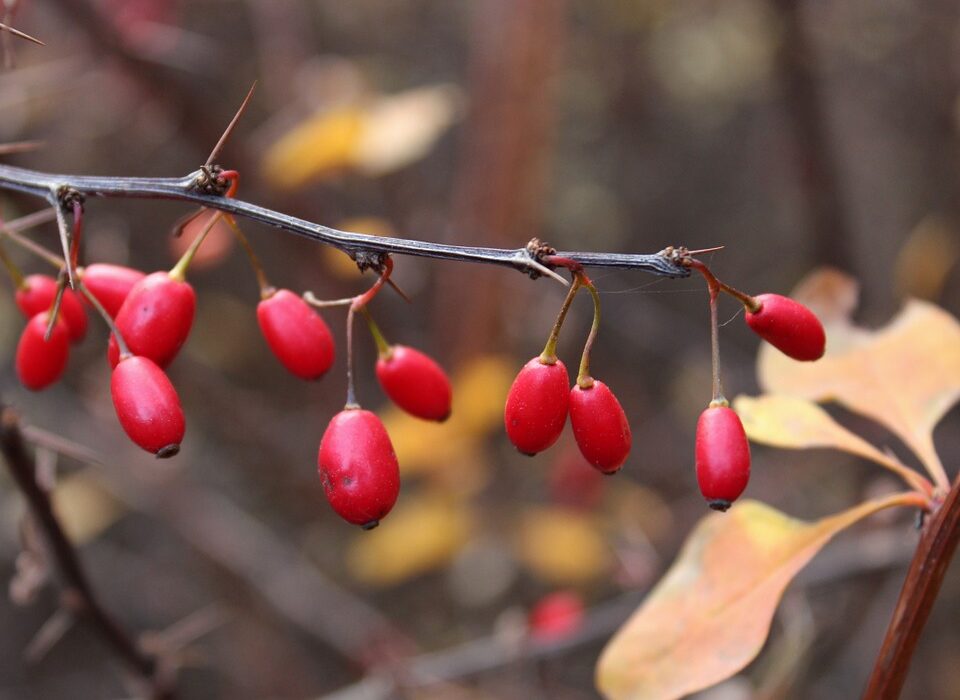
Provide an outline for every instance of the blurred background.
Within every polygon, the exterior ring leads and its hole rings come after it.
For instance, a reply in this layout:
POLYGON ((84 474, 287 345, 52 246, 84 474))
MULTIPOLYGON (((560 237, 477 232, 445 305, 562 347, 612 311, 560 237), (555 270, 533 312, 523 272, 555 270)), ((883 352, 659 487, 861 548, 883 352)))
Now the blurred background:
MULTIPOLYGON (((669 245, 726 247, 706 259, 720 277, 749 292, 786 292, 819 265, 837 266, 861 280, 860 322, 880 326, 912 295, 959 313, 960 4, 948 1, 630 0, 480 0, 468 4, 419 0, 5 0, 9 23, 46 41, 43 48, 3 35, 10 65, 0 76, 0 142, 40 139, 45 147, 3 161, 50 172, 180 177, 201 165, 254 80, 257 95, 217 162, 241 172, 240 198, 337 228, 435 241, 516 248, 536 235, 565 250, 655 252, 669 245)), ((346 686, 339 698, 591 698, 598 651, 672 561, 686 534, 706 511, 693 474, 693 426, 710 397, 708 310, 702 280, 664 280, 636 272, 596 271, 605 314, 591 369, 616 391, 630 419, 635 448, 621 474, 603 479, 582 461, 568 429, 558 445, 533 459, 517 454, 503 435, 501 407, 519 366, 540 351, 564 294, 559 285, 499 268, 398 257, 394 276, 413 304, 386 290, 371 308, 388 339, 426 350, 450 371, 455 391, 454 417, 440 427, 405 418, 387 403, 374 379, 375 348, 358 326, 357 375, 359 400, 384 418, 402 463, 401 501, 380 528, 367 534, 342 522, 326 504, 315 469, 318 438, 345 398, 343 311, 324 311, 339 344, 335 368, 318 384, 294 380, 271 356, 256 325, 257 283, 227 232, 215 232, 188 276, 199 296, 192 338, 169 370, 183 401, 189 428, 179 457, 160 463, 128 443, 112 414, 104 328, 94 319, 62 382, 39 395, 20 388, 11 362, 22 323, 9 294, 0 295, 0 389, 26 423, 68 440, 67 456, 40 449, 37 460, 57 471, 56 505, 106 606, 127 628, 178 663, 178 698, 323 698, 346 686), (557 591, 585 608, 568 626, 544 625, 534 606, 557 591)), ((790 588, 763 653, 742 675, 702 695, 711 699, 857 697, 872 666, 916 538, 909 514, 876 517, 838 538, 790 588)), ((0 699, 137 697, 124 668, 85 626, 65 623, 36 532, 23 523, 24 501, 5 473, 0 476, 0 574, 11 594, 0 599, 0 699)), ((892 486, 867 463, 831 451, 789 452, 755 446, 750 495, 806 520, 830 514, 892 486)), ((169 236, 175 220, 192 210, 183 203, 89 199, 85 260, 169 269, 185 243, 169 236)), ((275 285, 332 299, 356 294, 372 282, 343 254, 284 232, 241 222, 275 285)), ((957 698, 959 577, 954 566, 919 648, 904 697, 957 698)), ((730 300, 721 305, 721 352, 727 395, 756 394, 756 344, 730 300)), ((560 357, 576 367, 592 309, 578 298, 561 338, 560 357)), ((960 423, 954 410, 935 433, 944 464, 954 474, 960 454, 960 423)), ((898 440, 862 419, 835 412, 868 439, 910 458, 898 440)), ((39 201, 0 191, 5 220, 39 209, 39 201)), ((54 249, 57 231, 49 224, 30 235, 54 249)), ((41 263, 13 250, 26 271, 46 271, 41 263)))

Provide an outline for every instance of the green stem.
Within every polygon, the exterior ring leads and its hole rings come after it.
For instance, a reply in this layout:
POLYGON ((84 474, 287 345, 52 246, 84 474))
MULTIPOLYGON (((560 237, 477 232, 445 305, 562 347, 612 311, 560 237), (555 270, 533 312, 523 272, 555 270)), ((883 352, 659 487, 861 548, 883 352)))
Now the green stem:
POLYGON ((373 319, 368 309, 364 306, 360 310, 364 317, 375 343, 377 347, 379 358, 384 360, 389 359, 392 354, 392 348, 378 326, 373 319))
POLYGON ((176 264, 168 274, 170 278, 176 281, 183 282, 189 267, 199 248, 213 227, 224 215, 222 211, 217 211, 209 220, 205 225, 203 229, 194 240, 176 264))
POLYGON ((348 410, 361 408, 356 398, 353 374, 353 323, 356 310, 351 304, 347 314, 346 327, 346 341, 347 357, 346 361, 347 381, 347 395, 344 409, 348 410))
POLYGON ((68 279, 65 269, 61 269, 57 282, 57 291, 48 316, 48 321, 44 336, 45 343, 49 341, 58 318, 68 279))
POLYGON ((594 316, 590 331, 584 346, 577 379, 577 383, 583 390, 593 387, 594 381, 590 374, 590 354, 599 331, 601 316, 600 298, 597 289, 582 271, 578 276, 582 281, 582 285, 586 287, 592 296, 594 309, 594 316))
POLYGON ((541 363, 550 365, 555 364, 557 360, 556 349, 560 331, 568 311, 577 292, 581 284, 580 277, 575 275, 559 313, 543 350, 539 358, 541 363))

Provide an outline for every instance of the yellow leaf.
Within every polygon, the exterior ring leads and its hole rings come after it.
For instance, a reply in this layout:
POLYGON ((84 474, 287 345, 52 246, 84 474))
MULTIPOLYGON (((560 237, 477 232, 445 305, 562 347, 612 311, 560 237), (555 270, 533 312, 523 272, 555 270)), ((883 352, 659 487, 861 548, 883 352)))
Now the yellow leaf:
POLYGON ((944 472, 933 445, 932 431, 938 421, 960 396, 960 324, 948 313, 927 302, 911 301, 889 325, 873 333, 850 326, 845 329, 843 320, 825 324, 827 332, 827 353, 820 361, 808 363, 795 362, 770 347, 762 347, 758 360, 759 382, 766 392, 793 395, 816 401, 833 400, 886 426, 909 446, 934 475, 944 472))
POLYGON ((265 155, 263 164, 265 177, 275 187, 286 189, 295 189, 318 177, 343 169, 351 165, 361 137, 364 116, 360 107, 345 107, 314 115, 288 132, 269 148, 265 155))
POLYGON ((799 570, 838 532, 878 510, 902 503, 900 496, 869 502, 844 512, 812 523, 794 519, 756 501, 743 501, 727 513, 706 516, 688 538, 677 560, 644 602, 607 645, 598 661, 596 681, 599 690, 609 700, 664 700, 678 698, 710 686, 736 673, 754 658, 762 646, 783 591, 799 570))
POLYGON ((960 244, 957 237, 957 231, 948 221, 936 216, 927 216, 912 231, 897 257, 895 275, 895 286, 901 298, 915 297, 930 300, 936 299, 941 293, 951 270, 960 259, 960 244))
POLYGON ((86 471, 81 471, 59 481, 51 496, 54 510, 69 539, 76 544, 81 545, 94 539, 124 514, 124 508, 109 492, 104 489, 96 478, 86 471))
POLYGON ((875 447, 837 423, 826 411, 816 404, 802 398, 780 395, 764 395, 757 397, 740 396, 735 399, 733 406, 742 421, 749 439, 755 442, 790 449, 821 448, 835 448, 885 465, 891 460, 875 447))
POLYGON ((410 90, 378 100, 366 112, 363 131, 354 156, 354 163, 359 171, 371 176, 379 176, 401 168, 424 157, 439 137, 455 120, 459 114, 460 92, 452 85, 437 85, 410 90))
POLYGON ((557 586, 569 586, 587 584, 610 570, 612 562, 610 550, 601 532, 598 519, 581 511, 560 507, 538 507, 530 509, 522 515, 516 543, 518 557, 534 574, 547 583, 557 586))
POLYGON ((347 566, 354 578, 370 585, 391 586, 448 564, 467 541, 473 529, 474 519, 468 508, 461 502, 440 494, 429 494, 406 498, 390 515, 379 528, 356 536, 347 551, 347 566))

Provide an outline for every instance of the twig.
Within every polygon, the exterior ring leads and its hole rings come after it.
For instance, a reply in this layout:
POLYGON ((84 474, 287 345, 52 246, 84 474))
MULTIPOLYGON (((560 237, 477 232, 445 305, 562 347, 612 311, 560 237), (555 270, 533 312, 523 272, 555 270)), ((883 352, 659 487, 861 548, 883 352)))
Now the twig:
MULTIPOLYGON (((339 248, 353 257, 358 253, 400 254, 448 260, 509 266, 534 276, 541 274, 543 266, 527 248, 507 249, 440 244, 416 240, 384 237, 341 231, 233 198, 204 194, 195 189, 196 180, 207 176, 199 170, 180 178, 143 178, 80 176, 51 174, 0 164, 0 189, 14 190, 49 201, 51 192, 69 189, 87 197, 103 197, 149 199, 167 199, 193 203, 247 218, 339 248)), ((558 252, 560 256, 572 259, 585 266, 637 269, 661 276, 677 278, 689 276, 689 271, 661 254, 624 254, 600 252, 558 252)))
POLYGON ((33 516, 43 532, 63 581, 63 601, 69 611, 87 620, 118 657, 151 688, 153 698, 172 698, 172 689, 161 687, 157 678, 158 660, 142 652, 131 637, 99 603, 79 560, 77 552, 65 534, 52 508, 48 494, 38 485, 35 476, 35 463, 27 448, 19 426, 19 419, 13 409, 0 404, 0 448, 9 471, 26 500, 33 516))
POLYGON ((902 590, 878 655, 864 695, 864 700, 875 700, 899 697, 918 641, 937 597, 951 560, 960 540, 960 476, 958 476, 942 505, 929 518, 910 564, 902 590))

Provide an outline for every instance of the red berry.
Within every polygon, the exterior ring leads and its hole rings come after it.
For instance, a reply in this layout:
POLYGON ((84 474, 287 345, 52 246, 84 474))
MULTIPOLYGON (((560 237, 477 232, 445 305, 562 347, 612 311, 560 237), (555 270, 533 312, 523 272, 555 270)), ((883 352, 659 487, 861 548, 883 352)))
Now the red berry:
POLYGON ((148 358, 137 356, 127 356, 119 362, 113 371, 111 379, 111 392, 115 409, 121 426, 132 441, 145 450, 163 458, 178 454, 185 430, 185 421, 179 398, 175 389, 167 376, 157 364, 148 358))
POLYGON ((381 386, 390 399, 405 411, 424 420, 444 421, 450 416, 452 396, 450 382, 442 368, 431 358, 418 350, 400 345, 393 345, 387 357, 380 356, 376 364, 376 373, 381 386))
POLYGON ((134 286, 146 276, 142 271, 119 265, 96 263, 83 268, 81 272, 81 279, 83 283, 90 292, 100 303, 111 317, 115 318, 125 299, 134 286))
POLYGON ((329 370, 334 360, 334 344, 329 328, 322 318, 299 296, 289 290, 281 289, 259 303, 257 310, 257 317, 261 331, 271 350, 289 372, 305 380, 318 379, 329 370))
POLYGON ((22 384, 27 388, 35 391, 43 389, 56 381, 62 374, 66 366, 69 354, 69 345, 70 337, 68 328, 61 316, 54 325, 50 339, 46 342, 44 338, 50 315, 45 311, 35 315, 29 320, 22 333, 17 347, 15 363, 17 374, 22 384))
POLYGON ((334 416, 323 435, 318 454, 318 465, 321 482, 330 505, 346 521, 370 529, 377 526, 393 507, 399 494, 400 482, 398 462, 389 437, 380 419, 371 412, 357 408, 348 408, 334 416))
MULTIPOLYGON (((25 278, 23 286, 17 289, 15 296, 16 303, 25 317, 29 319, 42 312, 51 310, 57 291, 57 281, 52 277, 46 275, 34 274, 25 278)), ((61 302, 60 313, 67 326, 69 333, 69 337, 72 342, 79 342, 85 336, 88 320, 83 306, 77 294, 73 290, 66 288, 61 302)))
POLYGON ((569 378, 564 364, 558 360, 551 364, 545 364, 536 356, 526 364, 515 379, 509 391, 505 408, 505 426, 509 439, 520 452, 531 456, 551 446, 559 438, 566 420, 569 400, 569 378))
POLYGON ((605 473, 614 473, 623 465, 631 449, 632 439, 629 423, 619 402, 611 390, 601 381, 595 379, 591 388, 583 388, 576 384, 570 392, 570 418, 575 438, 582 454, 592 465, 605 473))
MULTIPOLYGON (((172 361, 189 334, 195 311, 195 295, 193 289, 188 283, 171 278, 167 272, 159 271, 146 276, 131 289, 116 316, 115 323, 132 354, 149 358, 162 368, 172 361)), ((108 358, 112 367, 116 367, 120 356, 114 338, 108 347, 108 358)))
POLYGON ((545 596, 533 607, 528 616, 528 623, 531 636, 539 641, 546 642, 558 641, 567 638, 577 631, 583 623, 584 611, 582 599, 577 593, 569 591, 560 591, 545 596))
POLYGON ((755 312, 747 312, 745 317, 748 325, 762 338, 791 358, 802 361, 813 361, 823 356, 826 342, 824 329, 818 318, 805 306, 787 297, 776 294, 762 294, 754 297, 761 307, 755 312))
POLYGON ((743 426, 737 414, 730 407, 720 406, 706 408, 699 418, 696 436, 696 468, 699 487, 711 508, 724 511, 742 494, 748 483, 750 472, 750 450, 743 426))

